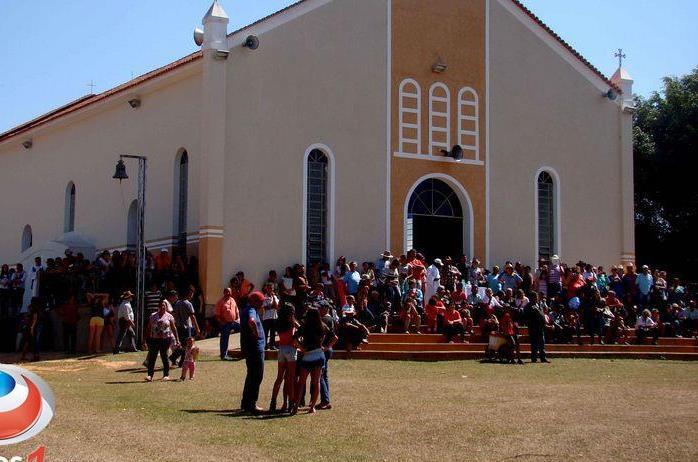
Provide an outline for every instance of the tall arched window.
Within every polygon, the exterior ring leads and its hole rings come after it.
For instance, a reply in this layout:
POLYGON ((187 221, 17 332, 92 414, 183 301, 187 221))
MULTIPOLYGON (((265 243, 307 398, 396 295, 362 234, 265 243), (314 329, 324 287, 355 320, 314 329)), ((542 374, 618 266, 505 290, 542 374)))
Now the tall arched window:
POLYGON ((441 82, 437 82, 431 86, 429 94, 429 119, 430 125, 429 130, 430 134, 429 141, 429 154, 432 155, 440 154, 441 149, 448 151, 451 149, 450 131, 450 92, 447 86, 441 82))
POLYGON ((67 184, 65 195, 64 222, 64 232, 71 232, 75 230, 75 212, 76 190, 75 185, 72 181, 67 184))
POLYGON ((319 149, 314 149, 308 154, 306 167, 307 171, 306 179, 307 183, 306 204, 306 264, 311 264, 317 262, 327 262, 328 254, 328 221, 329 163, 327 155, 319 149))
POLYGON ((127 240, 126 244, 128 250, 136 250, 137 246, 138 234, 138 200, 134 199, 131 203, 128 210, 127 223, 127 240))
POLYGON ((537 180, 537 207, 538 215, 537 219, 538 247, 538 257, 549 260, 551 256, 557 253, 555 213, 556 202, 555 193, 555 186, 553 178, 550 173, 546 171, 539 172, 537 180))
POLYGON ((401 153, 421 154, 421 89, 418 83, 412 79, 406 79, 401 82, 399 89, 399 149, 401 153))
POLYGON ((186 254, 187 236, 188 191, 188 153, 184 149, 179 156, 177 176, 176 217, 176 231, 177 247, 181 255, 186 254))
POLYGON ((27 224, 23 230, 21 244, 21 251, 23 252, 27 250, 33 246, 33 235, 31 226, 27 224))
POLYGON ((469 87, 465 87, 460 90, 458 96, 458 143, 464 151, 464 154, 471 151, 473 160, 479 160, 479 103, 478 96, 475 90, 469 87))

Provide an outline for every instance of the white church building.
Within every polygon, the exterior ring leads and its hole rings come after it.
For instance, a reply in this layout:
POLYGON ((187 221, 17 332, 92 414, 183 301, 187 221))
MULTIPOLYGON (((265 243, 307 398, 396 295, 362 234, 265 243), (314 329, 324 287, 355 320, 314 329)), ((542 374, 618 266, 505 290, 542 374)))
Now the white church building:
POLYGON ((632 80, 623 68, 609 80, 517 0, 303 0, 237 31, 228 31, 229 17, 217 1, 204 16, 200 51, 99 94, 87 96, 0 134, 0 262, 22 262, 70 237, 96 249, 123 249, 135 243, 137 164, 127 161, 130 179, 121 183, 112 179, 115 163, 123 153, 148 157, 145 235, 148 248, 183 247, 198 256, 206 303, 214 303, 231 274, 242 269, 258 284, 267 271, 298 262, 333 261, 341 254, 356 260, 374 260, 386 248, 399 255, 413 246, 429 256, 466 254, 490 265, 516 259, 533 265, 538 258, 558 254, 565 262, 588 261, 605 265, 634 261, 632 122, 632 80))

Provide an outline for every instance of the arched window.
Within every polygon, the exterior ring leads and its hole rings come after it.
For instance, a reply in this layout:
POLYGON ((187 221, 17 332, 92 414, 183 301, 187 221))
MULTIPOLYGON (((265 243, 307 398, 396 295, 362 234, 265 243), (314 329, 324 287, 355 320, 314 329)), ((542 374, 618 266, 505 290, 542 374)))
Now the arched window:
POLYGON ((555 187, 554 180, 550 173, 546 171, 541 171, 538 176, 537 181, 537 225, 538 257, 549 260, 551 256, 557 253, 555 208, 556 206, 555 187))
POLYGON ((442 83, 438 82, 431 85, 429 96, 429 121, 430 125, 429 150, 429 155, 440 155, 441 148, 447 151, 451 150, 450 127, 450 92, 447 86, 442 83))
POLYGON ((478 96, 475 90, 466 86, 460 90, 458 96, 458 143, 464 151, 464 153, 471 152, 474 160, 479 160, 479 104, 478 96))
POLYGON ((72 181, 67 184, 65 195, 64 222, 64 232, 71 232, 75 230, 75 212, 76 190, 74 183, 72 181))
POLYGON ((27 250, 33 246, 33 235, 31 226, 27 224, 23 230, 21 244, 21 251, 23 252, 27 250))
POLYGON ((421 154, 421 90, 419 85, 414 79, 406 79, 401 82, 399 89, 399 149, 401 153, 421 154))
POLYGON ((187 235, 188 192, 188 154, 185 149, 180 153, 177 167, 176 204, 176 226, 175 233, 177 241, 177 247, 181 255, 186 255, 187 235))
POLYGON ((128 210, 127 223, 127 249, 135 251, 137 247, 138 233, 138 200, 136 199, 131 202, 128 210))
POLYGON ((306 215, 306 264, 309 265, 316 262, 328 262, 328 221, 329 161, 327 155, 319 149, 313 149, 307 157, 306 167, 307 171, 306 215))

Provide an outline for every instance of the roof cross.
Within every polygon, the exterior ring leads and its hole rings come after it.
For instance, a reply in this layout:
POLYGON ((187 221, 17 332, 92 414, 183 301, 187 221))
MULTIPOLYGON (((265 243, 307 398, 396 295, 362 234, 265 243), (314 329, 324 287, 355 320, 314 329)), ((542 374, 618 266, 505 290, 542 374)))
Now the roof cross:
POLYGON ((93 80, 89 80, 91 81, 87 84, 85 85, 88 86, 90 89, 90 94, 93 94, 94 92, 95 82, 94 84, 93 80))
POLYGON ((619 68, 622 68, 623 59, 627 58, 626 54, 623 53, 623 49, 621 48, 619 48, 617 52, 614 55, 614 57, 617 57, 619 62, 619 68))

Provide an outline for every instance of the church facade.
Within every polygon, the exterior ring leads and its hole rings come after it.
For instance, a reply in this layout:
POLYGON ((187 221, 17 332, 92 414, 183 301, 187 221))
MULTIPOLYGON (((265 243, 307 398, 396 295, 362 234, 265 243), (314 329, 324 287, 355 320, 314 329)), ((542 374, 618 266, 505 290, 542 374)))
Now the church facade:
POLYGON ((227 14, 216 1, 203 19, 202 50, 101 94, 90 95, 0 135, 0 192, 2 207, 0 262, 27 261, 42 243, 76 230, 98 249, 123 249, 135 243, 136 165, 127 163, 132 179, 120 183, 110 178, 120 154, 136 154, 148 157, 145 233, 149 250, 178 247, 199 256, 200 274, 207 303, 214 303, 228 277, 242 269, 257 283, 268 271, 298 262, 333 261, 341 254, 356 260, 374 260, 386 248, 399 255, 414 246, 430 257, 465 254, 491 266, 516 259, 533 265, 539 257, 558 255, 565 261, 583 260, 605 265, 634 261, 632 130, 632 80, 622 68, 609 80, 516 0, 305 0, 230 34, 227 14), (260 45, 250 47, 249 36, 256 37, 260 45))

